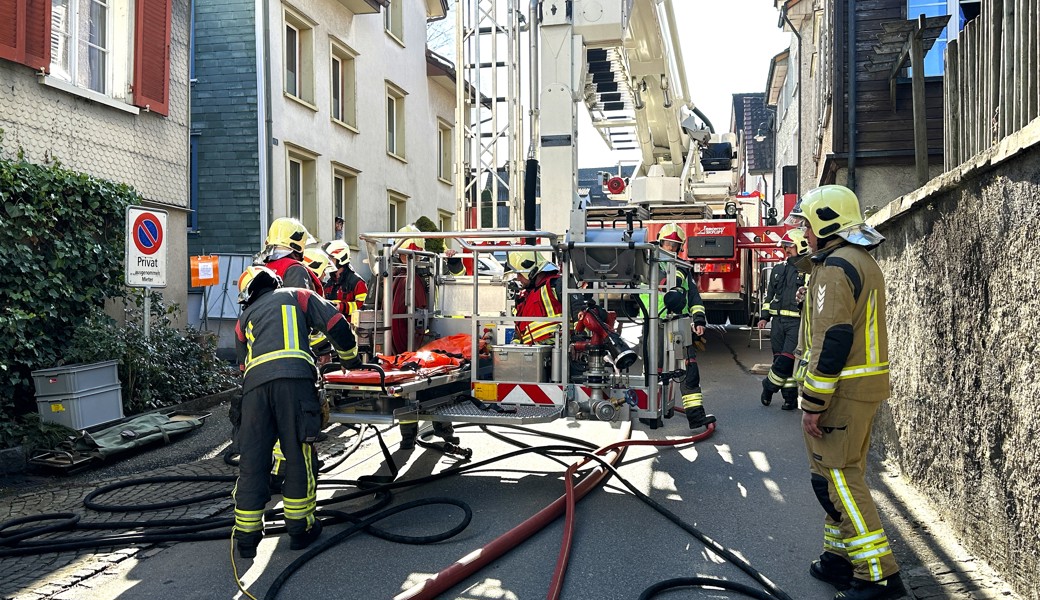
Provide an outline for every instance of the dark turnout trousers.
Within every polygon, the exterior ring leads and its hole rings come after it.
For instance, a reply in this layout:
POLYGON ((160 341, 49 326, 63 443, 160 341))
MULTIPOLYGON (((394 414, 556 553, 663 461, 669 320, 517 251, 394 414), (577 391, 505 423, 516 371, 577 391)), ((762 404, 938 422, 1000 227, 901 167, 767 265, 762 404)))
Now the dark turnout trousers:
POLYGON ((239 477, 233 493, 235 504, 235 536, 241 544, 254 545, 263 537, 263 510, 270 499, 269 482, 273 446, 278 440, 284 460, 282 489, 286 527, 290 535, 302 535, 313 525, 316 497, 315 456, 310 442, 320 429, 320 409, 314 383, 306 379, 277 379, 257 386, 243 395, 241 423, 238 438, 240 454, 239 477))

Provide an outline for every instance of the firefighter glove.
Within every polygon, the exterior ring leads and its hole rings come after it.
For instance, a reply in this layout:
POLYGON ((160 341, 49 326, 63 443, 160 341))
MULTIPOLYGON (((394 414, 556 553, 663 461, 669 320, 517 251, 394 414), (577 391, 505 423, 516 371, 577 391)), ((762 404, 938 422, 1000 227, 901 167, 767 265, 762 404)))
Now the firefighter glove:
POLYGON ((681 289, 672 288, 664 296, 664 306, 671 314, 682 314, 686 306, 686 296, 681 289))

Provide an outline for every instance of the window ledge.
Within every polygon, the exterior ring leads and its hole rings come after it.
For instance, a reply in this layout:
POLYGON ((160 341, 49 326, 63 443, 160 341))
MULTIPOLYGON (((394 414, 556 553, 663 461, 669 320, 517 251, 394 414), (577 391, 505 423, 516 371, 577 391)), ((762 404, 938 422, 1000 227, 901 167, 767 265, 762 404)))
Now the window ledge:
POLYGON ((408 164, 408 162, 404 157, 389 151, 386 153, 391 157, 405 164, 408 164))
POLYGON ((318 112, 318 108, 314 105, 309 102, 286 91, 283 91, 283 96, 288 99, 305 107, 313 111, 314 112, 318 112))
POLYGON ((438 179, 440 182, 445 184, 449 186, 453 186, 453 182, 452 181, 439 176, 438 179))
POLYGON ((406 47, 404 41, 396 35, 396 34, 389 30, 384 29, 385 33, 392 39, 401 47, 404 48, 406 47))
POLYGON ((358 128, 344 121, 334 118, 330 118, 331 121, 337 125, 346 129, 356 134, 360 133, 358 128))
POLYGON ((83 98, 90 101, 105 105, 130 114, 137 115, 142 111, 139 108, 90 89, 78 87, 58 78, 48 75, 39 75, 38 80, 40 84, 83 98))

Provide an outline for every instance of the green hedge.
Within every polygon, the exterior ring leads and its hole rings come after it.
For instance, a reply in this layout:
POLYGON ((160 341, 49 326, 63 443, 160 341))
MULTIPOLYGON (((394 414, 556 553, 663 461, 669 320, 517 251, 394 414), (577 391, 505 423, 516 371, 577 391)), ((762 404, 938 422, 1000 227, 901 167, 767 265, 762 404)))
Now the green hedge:
POLYGON ((125 210, 128 205, 140 203, 141 197, 130 187, 96 178, 64 168, 58 163, 35 165, 20 158, 15 160, 0 158, 0 274, 0 349, 0 418, 6 419, 35 410, 31 371, 61 364, 65 349, 77 325, 108 297, 122 294, 125 226, 125 210))

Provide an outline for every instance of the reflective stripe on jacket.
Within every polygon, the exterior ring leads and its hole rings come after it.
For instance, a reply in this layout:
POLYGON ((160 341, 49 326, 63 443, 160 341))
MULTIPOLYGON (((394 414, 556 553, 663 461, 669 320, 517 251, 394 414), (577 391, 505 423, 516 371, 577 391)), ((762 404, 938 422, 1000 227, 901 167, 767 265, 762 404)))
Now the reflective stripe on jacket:
MULTIPOLYGON (((558 271, 548 273, 540 273, 536 276, 535 285, 527 289, 522 298, 518 300, 515 312, 516 316, 539 317, 559 317, 562 313, 562 304, 554 286, 561 276, 558 271)), ((519 321, 515 323, 517 337, 521 343, 530 345, 549 342, 561 326, 557 323, 547 322, 527 322, 519 321)))
POLYGON ((771 274, 767 293, 764 299, 760 319, 767 320, 773 316, 800 318, 801 304, 796 299, 796 294, 799 287, 805 285, 805 275, 794 266, 797 256, 775 266, 771 274))
POLYGON ((810 413, 826 410, 833 396, 838 392, 844 398, 878 402, 888 398, 890 391, 888 345, 885 308, 886 298, 883 274, 873 257, 861 246, 843 244, 812 259, 817 263, 810 278, 803 320, 805 352, 809 359, 802 388, 802 408, 810 413))

